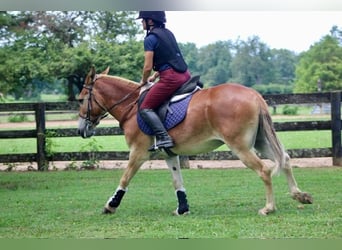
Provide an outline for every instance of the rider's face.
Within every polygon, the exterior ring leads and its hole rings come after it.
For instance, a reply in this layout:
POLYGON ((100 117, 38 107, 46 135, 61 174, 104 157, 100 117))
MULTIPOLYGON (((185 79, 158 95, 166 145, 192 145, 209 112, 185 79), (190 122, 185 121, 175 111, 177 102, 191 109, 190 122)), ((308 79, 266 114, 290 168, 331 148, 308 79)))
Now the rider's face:
POLYGON ((146 30, 147 30, 147 23, 149 26, 153 26, 154 24, 152 20, 150 19, 142 19, 143 29, 146 30))
POLYGON ((146 30, 147 28, 146 21, 147 20, 143 19, 142 20, 143 29, 146 30))

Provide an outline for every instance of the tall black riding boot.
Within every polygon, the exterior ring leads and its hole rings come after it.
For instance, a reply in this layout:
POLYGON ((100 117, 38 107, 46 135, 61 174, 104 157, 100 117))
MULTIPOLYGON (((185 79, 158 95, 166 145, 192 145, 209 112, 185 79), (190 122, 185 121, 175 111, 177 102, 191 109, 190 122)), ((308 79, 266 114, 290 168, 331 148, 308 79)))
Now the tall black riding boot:
POLYGON ((151 109, 141 109, 139 112, 143 120, 149 125, 156 137, 156 145, 152 145, 152 146, 149 150, 149 151, 153 151, 159 148, 170 148, 174 146, 172 139, 168 134, 158 115, 151 109))

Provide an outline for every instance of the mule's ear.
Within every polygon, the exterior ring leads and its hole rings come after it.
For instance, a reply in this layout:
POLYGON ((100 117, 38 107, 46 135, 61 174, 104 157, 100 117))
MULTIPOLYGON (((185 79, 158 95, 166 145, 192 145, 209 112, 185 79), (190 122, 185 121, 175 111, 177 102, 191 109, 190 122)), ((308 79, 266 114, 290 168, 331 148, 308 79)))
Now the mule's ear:
POLYGON ((96 74, 95 67, 96 66, 91 66, 90 70, 87 75, 85 81, 85 85, 89 85, 93 83, 93 80, 96 74))
POLYGON ((90 75, 92 79, 95 77, 96 73, 95 67, 96 66, 92 65, 90 70, 88 74, 90 75))
POLYGON ((108 66, 101 74, 107 75, 109 73, 110 67, 108 66))

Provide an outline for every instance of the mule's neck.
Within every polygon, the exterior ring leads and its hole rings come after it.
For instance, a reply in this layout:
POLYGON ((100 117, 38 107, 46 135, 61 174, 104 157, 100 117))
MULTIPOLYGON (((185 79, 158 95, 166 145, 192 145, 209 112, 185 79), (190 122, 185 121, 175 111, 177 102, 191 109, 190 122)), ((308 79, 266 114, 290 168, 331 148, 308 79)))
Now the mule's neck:
POLYGON ((123 124, 134 115, 136 114, 137 109, 135 108, 136 104, 139 94, 139 84, 123 78, 111 76, 101 77, 98 81, 102 83, 95 85, 99 88, 97 92, 102 96, 102 101, 107 110, 119 123, 122 128, 123 124))

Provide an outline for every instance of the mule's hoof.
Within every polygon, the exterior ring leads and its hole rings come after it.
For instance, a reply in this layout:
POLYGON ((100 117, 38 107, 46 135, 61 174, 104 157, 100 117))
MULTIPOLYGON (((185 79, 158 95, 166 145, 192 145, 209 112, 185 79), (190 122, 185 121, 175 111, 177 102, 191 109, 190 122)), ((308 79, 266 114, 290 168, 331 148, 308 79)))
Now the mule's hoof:
POLYGON ((259 215, 266 216, 268 214, 267 211, 263 210, 265 209, 260 209, 258 212, 259 215))
POLYGON ((108 206, 107 206, 105 207, 104 208, 102 214, 111 214, 115 213, 116 209, 108 206))
POLYGON ((176 216, 185 215, 189 215, 190 213, 190 211, 189 210, 185 211, 181 211, 181 213, 177 208, 176 210, 171 213, 176 216))
POLYGON ((111 214, 111 211, 106 208, 104 208, 102 212, 102 214, 111 214))
POLYGON ((303 204, 311 204, 313 203, 313 199, 311 195, 305 192, 300 192, 293 194, 292 198, 298 201, 303 204))
POLYGON ((271 213, 274 213, 275 211, 275 209, 262 208, 262 210, 261 208, 258 212, 259 215, 266 216, 271 213))

